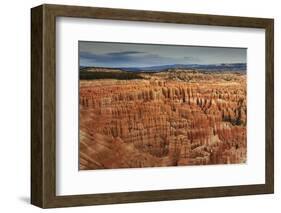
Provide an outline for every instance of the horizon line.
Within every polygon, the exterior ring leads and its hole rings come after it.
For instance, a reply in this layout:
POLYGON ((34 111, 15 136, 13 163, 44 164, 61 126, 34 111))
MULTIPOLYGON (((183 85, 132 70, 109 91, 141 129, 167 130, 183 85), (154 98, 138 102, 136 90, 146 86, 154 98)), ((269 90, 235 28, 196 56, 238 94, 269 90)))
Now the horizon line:
POLYGON ((79 63, 79 67, 83 66, 84 67, 96 67, 113 68, 141 68, 154 67, 163 66, 180 65, 219 65, 236 64, 247 64, 247 62, 237 62, 233 63, 210 63, 202 64, 198 63, 184 64, 172 64, 156 65, 140 66, 105 66, 93 65, 89 66, 81 65, 79 63))

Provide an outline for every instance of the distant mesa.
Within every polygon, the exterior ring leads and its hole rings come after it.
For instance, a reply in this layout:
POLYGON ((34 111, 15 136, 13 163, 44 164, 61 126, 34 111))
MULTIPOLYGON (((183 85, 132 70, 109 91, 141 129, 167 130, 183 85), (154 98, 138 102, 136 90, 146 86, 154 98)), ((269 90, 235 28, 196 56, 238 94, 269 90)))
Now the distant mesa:
POLYGON ((247 68, 246 63, 230 63, 226 64, 227 63, 223 64, 180 64, 164 65, 160 66, 140 67, 121 67, 120 69, 124 70, 125 71, 131 71, 135 72, 142 71, 153 71, 151 72, 160 71, 165 71, 169 69, 194 69, 202 71, 246 71, 247 68))
MULTIPOLYGON (((244 71, 244 73, 247 69, 247 64, 245 63, 223 63, 219 64, 176 64, 164 65, 156 66, 136 67, 125 67, 107 68, 105 69, 110 69, 115 71, 120 70, 132 72, 157 72, 166 71, 169 69, 193 69, 201 71, 244 71)), ((81 66, 80 69, 81 70, 89 69, 91 67, 81 66)), ((101 69, 106 67, 95 67, 101 69)))
POLYGON ((245 74, 247 67, 246 63, 229 63, 227 64, 226 63, 222 64, 177 64, 157 66, 143 67, 94 67, 80 66, 79 76, 81 80, 102 79, 113 79, 122 80, 145 79, 150 76, 147 74, 167 73, 167 74, 175 72, 186 72, 192 73, 190 72, 211 73, 220 73, 229 72, 245 74))

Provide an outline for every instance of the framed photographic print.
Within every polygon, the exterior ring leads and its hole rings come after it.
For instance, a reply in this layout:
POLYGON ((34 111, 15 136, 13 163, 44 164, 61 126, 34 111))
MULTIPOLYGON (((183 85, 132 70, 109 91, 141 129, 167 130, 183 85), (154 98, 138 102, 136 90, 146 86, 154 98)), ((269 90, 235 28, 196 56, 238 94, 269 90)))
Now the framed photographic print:
POLYGON ((193 14, 55 5, 42 5, 31 9, 31 60, 32 104, 31 179, 31 203, 42 208, 138 202, 274 193, 274 19, 193 14))

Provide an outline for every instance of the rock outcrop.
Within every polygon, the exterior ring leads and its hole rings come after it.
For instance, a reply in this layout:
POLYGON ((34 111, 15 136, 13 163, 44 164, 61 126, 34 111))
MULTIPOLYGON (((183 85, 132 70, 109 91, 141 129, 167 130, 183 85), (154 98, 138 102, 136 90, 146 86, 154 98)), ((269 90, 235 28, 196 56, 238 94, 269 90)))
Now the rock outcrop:
POLYGON ((205 73, 174 71, 149 74, 142 74, 144 79, 128 80, 116 80, 112 79, 96 80, 80 80, 80 169, 132 168, 164 166, 225 164, 245 163, 247 146, 246 139, 247 110, 246 99, 246 75, 239 73, 205 73))

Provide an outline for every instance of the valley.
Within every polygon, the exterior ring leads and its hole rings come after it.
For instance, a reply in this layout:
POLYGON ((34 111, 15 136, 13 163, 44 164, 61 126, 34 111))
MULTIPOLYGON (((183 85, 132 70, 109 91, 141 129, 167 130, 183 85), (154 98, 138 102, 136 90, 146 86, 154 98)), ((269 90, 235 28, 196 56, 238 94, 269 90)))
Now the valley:
POLYGON ((97 68, 84 68, 80 73, 80 92, 79 103, 80 109, 79 164, 81 170, 154 167, 195 165, 238 164, 245 163, 247 158, 247 142, 246 138, 247 112, 246 73, 237 71, 199 71, 195 69, 179 68, 172 68, 159 72, 128 72, 117 69, 97 68))

